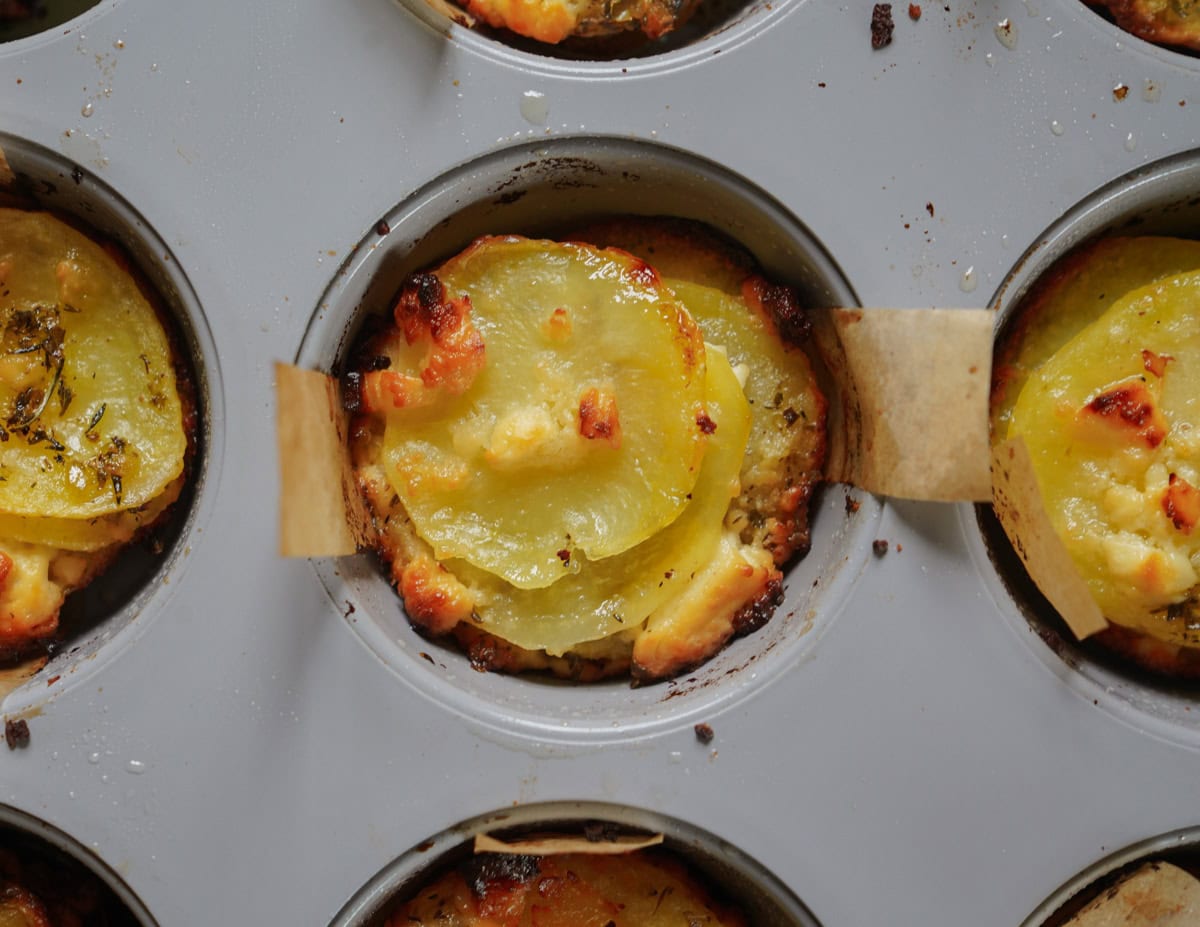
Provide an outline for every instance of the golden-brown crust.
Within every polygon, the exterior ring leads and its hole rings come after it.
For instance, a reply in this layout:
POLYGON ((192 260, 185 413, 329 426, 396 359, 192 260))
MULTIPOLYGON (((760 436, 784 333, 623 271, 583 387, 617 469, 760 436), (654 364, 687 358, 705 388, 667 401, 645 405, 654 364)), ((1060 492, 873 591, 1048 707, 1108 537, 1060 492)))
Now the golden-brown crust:
POLYGON ((1095 0, 1092 5, 1106 7, 1118 26, 1136 36, 1149 42, 1200 51, 1200 0, 1095 0))

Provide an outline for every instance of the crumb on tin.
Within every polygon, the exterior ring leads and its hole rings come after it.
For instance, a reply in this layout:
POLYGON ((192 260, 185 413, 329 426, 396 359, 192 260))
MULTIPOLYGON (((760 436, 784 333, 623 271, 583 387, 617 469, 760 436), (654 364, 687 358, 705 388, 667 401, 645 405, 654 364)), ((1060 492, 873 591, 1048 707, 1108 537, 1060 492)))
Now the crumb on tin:
POLYGON ((5 723, 5 741, 10 750, 28 747, 30 740, 30 733, 27 721, 23 719, 12 720, 8 719, 5 723))
POLYGON ((873 6, 871 21, 871 47, 877 50, 883 48, 891 43, 894 29, 894 22, 892 16, 892 7, 890 3, 877 3, 873 6))

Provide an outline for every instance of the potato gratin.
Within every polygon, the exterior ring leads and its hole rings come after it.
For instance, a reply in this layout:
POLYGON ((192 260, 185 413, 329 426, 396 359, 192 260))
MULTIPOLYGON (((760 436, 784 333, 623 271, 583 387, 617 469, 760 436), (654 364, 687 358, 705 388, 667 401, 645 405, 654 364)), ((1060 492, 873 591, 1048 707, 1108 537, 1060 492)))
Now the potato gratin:
POLYGON ((746 927, 741 914, 715 901, 678 861, 662 852, 642 851, 621 855, 563 854, 542 857, 486 854, 476 855, 428 886, 391 916, 384 927, 610 927, 746 927))
POLYGON ((458 0, 469 13, 495 28, 502 29, 548 44, 557 44, 569 39, 591 39, 641 34, 648 39, 656 39, 682 26, 691 16, 700 0, 458 0))
POLYGON ((582 681, 630 671, 638 681, 667 677, 704 661, 736 634, 756 629, 769 617, 781 595, 782 565, 808 547, 807 510, 823 461, 825 404, 805 355, 793 343, 807 331, 792 291, 766 283, 698 228, 662 222, 597 226, 579 237, 630 249, 509 237, 485 237, 432 272, 415 274, 403 287, 391 324, 383 323, 363 340, 345 378, 354 465, 375 522, 378 544, 413 622, 426 633, 456 636, 478 668, 514 671, 541 669, 582 681), (657 269, 629 251, 652 251, 657 269))
POLYGON ((1062 261, 1030 298, 998 359, 993 398, 994 436, 999 440, 1021 434, 1028 446, 1049 516, 1104 615, 1114 625, 1099 638, 1150 668, 1192 676, 1200 675, 1200 241, 1146 237, 1102 239, 1062 261))
POLYGON ((0 208, 0 648, 19 649, 53 635, 65 596, 90 581, 113 560, 122 547, 158 520, 181 493, 193 422, 192 404, 180 396, 173 346, 157 314, 122 260, 75 228, 47 213, 0 208))

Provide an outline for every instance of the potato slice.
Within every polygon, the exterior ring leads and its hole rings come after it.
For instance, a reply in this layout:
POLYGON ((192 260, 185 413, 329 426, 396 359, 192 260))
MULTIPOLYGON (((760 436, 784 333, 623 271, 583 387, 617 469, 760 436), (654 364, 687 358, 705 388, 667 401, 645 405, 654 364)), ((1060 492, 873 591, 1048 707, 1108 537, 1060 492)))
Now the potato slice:
MULTIPOLYGON (((427 306, 432 330, 457 311, 459 325, 407 368, 383 372, 412 386, 398 408, 388 408, 383 451, 389 478, 416 527, 440 560, 461 559, 520 588, 542 588, 565 577, 564 560, 601 560, 632 548, 674 521, 687 505, 707 446, 703 340, 695 324, 649 267, 629 254, 576 245, 509 237, 482 239, 435 271, 443 292, 427 306), (462 364, 478 364, 477 347, 464 333, 469 322, 482 341, 485 360, 473 379, 462 376, 462 364)), ((435 288, 425 274, 424 289, 435 288)), ((428 338, 408 336, 417 345, 428 338)))
POLYGON ((708 414, 715 426, 691 500, 678 519, 646 541, 620 555, 594 562, 577 555, 556 565, 563 578, 544 589, 519 590, 457 560, 446 565, 475 592, 478 627, 519 646, 558 655, 579 644, 639 626, 655 610, 686 588, 691 578, 711 560, 721 539, 726 508, 739 489, 738 475, 750 429, 751 409, 722 350, 709 346, 707 369, 708 414))
POLYGON ((1161 639, 1192 646, 1200 643, 1194 621, 1181 619, 1180 605, 1200 590, 1200 524, 1196 524, 1200 482, 1200 270, 1167 278, 1124 295, 1030 375, 1012 410, 1007 434, 1024 436, 1050 517, 1105 616, 1117 624, 1143 630, 1161 639))
POLYGON ((77 519, 12 515, 0 512, 0 538, 75 552, 93 552, 117 543, 129 543, 145 526, 154 524, 164 511, 178 499, 185 479, 181 476, 170 484, 158 495, 144 506, 127 509, 90 519, 77 519))
POLYGON ((793 328, 804 327, 795 293, 783 287, 773 287, 755 273, 752 260, 705 228, 680 219, 608 219, 577 230, 572 237, 603 247, 620 247, 652 264, 701 329, 706 342, 722 345, 740 377, 751 408, 752 424, 741 475, 742 493, 733 503, 730 522, 745 542, 766 547, 780 566, 808 547, 808 501, 820 478, 826 447, 825 426, 826 404, 807 354, 792 341, 798 333, 790 330, 785 338, 761 296, 775 297, 775 309, 794 312, 793 328))
POLYGON ((168 339, 154 310, 126 269, 98 244, 50 214, 0 208, 0 514, 86 520, 147 504, 182 473, 187 443, 168 339))

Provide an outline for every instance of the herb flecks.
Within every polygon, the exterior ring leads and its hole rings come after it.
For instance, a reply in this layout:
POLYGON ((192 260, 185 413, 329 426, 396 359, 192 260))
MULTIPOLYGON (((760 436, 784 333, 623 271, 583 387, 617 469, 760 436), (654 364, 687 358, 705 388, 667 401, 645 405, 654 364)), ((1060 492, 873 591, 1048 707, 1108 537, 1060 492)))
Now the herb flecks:
POLYGON ((86 429, 86 437, 93 442, 99 440, 99 435, 95 429, 103 418, 106 411, 106 403, 102 402, 93 414, 86 429))
POLYGON ((86 466, 95 472, 98 486, 110 485, 117 504, 122 502, 123 488, 123 474, 127 464, 126 443, 121 437, 113 436, 110 440, 107 448, 87 461, 86 466))

